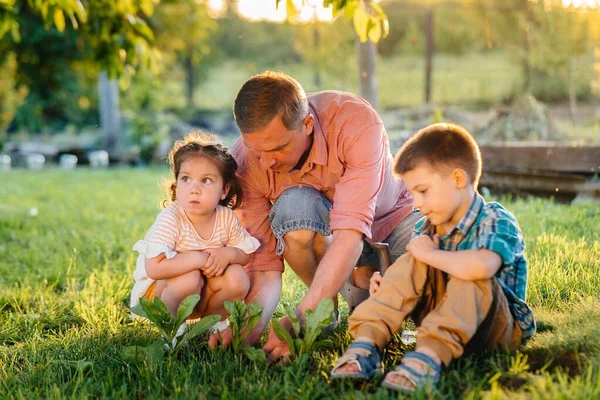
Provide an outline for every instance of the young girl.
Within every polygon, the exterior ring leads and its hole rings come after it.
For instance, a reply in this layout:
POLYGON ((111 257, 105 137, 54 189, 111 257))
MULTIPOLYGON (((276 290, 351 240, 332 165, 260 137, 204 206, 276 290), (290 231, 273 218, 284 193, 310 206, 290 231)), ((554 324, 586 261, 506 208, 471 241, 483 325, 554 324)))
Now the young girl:
MULTIPOLYGON (((131 295, 131 306, 138 304, 141 296, 150 299, 159 296, 173 316, 182 300, 193 293, 202 296, 190 318, 198 318, 205 315, 220 314, 224 320, 227 316, 223 302, 246 298, 249 288, 249 279, 242 265, 247 263, 251 255, 261 244, 244 230, 232 209, 240 205, 242 201, 241 185, 236 176, 237 163, 224 146, 217 142, 216 137, 193 130, 182 140, 176 142, 169 152, 168 160, 175 180, 168 186, 171 202, 159 215, 143 240, 138 241, 133 248, 140 253, 134 274, 135 283, 131 295)), ((185 328, 185 324, 179 330, 180 335, 185 328)))

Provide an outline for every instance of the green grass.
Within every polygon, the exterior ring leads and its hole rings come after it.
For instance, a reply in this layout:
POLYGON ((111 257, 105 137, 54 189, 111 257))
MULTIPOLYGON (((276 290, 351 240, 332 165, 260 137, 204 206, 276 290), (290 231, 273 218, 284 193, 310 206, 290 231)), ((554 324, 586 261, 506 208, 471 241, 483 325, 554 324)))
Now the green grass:
MULTIPOLYGON (((334 346, 306 361, 272 367, 235 359, 230 353, 208 351, 205 337, 191 342, 188 349, 156 366, 128 364, 119 355, 120 349, 130 345, 148 345, 158 338, 158 332, 145 324, 131 322, 127 306, 136 254, 130 248, 142 236, 155 218, 162 195, 157 183, 167 172, 163 169, 119 169, 104 171, 80 169, 73 172, 54 170, 40 172, 14 171, 1 175, 0 206, 0 398, 238 398, 253 399, 276 398, 394 398, 398 396, 380 389, 377 380, 368 383, 330 382, 327 377, 333 363, 349 342, 344 325, 331 334, 334 346)), ((458 361, 445 371, 440 385, 431 393, 418 393, 415 398, 511 398, 556 399, 598 398, 600 394, 600 260, 600 204, 563 205, 540 199, 510 201, 503 199, 507 208, 516 214, 524 231, 530 268, 529 299, 539 322, 540 332, 518 352, 503 354, 494 352, 458 361)), ((286 271, 283 300, 297 304, 305 289, 292 273, 286 271)), ((397 362, 407 348, 397 339, 391 345, 386 358, 386 368, 397 362)))

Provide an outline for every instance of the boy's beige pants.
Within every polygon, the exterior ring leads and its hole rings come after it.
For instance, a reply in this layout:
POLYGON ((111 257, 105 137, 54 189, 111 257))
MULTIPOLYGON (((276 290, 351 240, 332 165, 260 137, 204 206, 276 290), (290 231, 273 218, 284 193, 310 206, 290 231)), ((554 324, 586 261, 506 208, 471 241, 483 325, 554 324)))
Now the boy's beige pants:
POLYGON ((507 347, 512 349, 520 343, 521 331, 510 312, 506 298, 500 285, 495 278, 477 281, 465 281, 448 275, 437 269, 415 260, 409 252, 401 257, 386 271, 379 291, 358 306, 348 320, 350 333, 353 338, 364 337, 372 339, 379 349, 383 349, 389 342, 393 334, 399 331, 406 317, 410 316, 417 326, 417 350, 421 347, 426 347, 434 351, 445 365, 464 354, 486 348, 507 347))

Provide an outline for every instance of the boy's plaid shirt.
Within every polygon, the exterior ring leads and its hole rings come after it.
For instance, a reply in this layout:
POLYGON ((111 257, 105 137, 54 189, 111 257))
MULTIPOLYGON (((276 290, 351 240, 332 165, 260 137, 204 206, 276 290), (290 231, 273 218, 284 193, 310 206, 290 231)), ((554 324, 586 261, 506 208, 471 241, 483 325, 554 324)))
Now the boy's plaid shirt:
MULTIPOLYGON (((501 205, 495 202, 486 203, 480 195, 476 194, 473 203, 467 212, 450 233, 440 239, 440 249, 447 251, 476 250, 485 248, 495 252, 502 258, 502 265, 495 276, 503 288, 513 316, 518 322, 522 331, 522 338, 528 338, 536 332, 536 326, 532 310, 526 303, 527 264, 524 254, 524 241, 516 218, 501 205)), ((435 233, 435 227, 423 217, 415 226, 414 236, 426 234, 432 237, 435 233)))

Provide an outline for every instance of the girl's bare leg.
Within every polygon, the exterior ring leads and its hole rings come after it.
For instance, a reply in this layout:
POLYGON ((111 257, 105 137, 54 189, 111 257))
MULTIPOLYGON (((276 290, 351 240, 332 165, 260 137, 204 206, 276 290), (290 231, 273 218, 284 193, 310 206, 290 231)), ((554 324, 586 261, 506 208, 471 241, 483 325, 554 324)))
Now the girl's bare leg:
POLYGON ((185 298, 193 294, 202 294, 204 283, 204 278, 199 270, 194 270, 177 277, 164 280, 157 281, 156 286, 155 293, 165 304, 171 315, 176 316, 179 305, 185 298))
POLYGON ((237 299, 244 300, 249 290, 250 285, 248 275, 242 266, 238 264, 232 264, 227 267, 223 275, 211 278, 206 278, 206 284, 202 294, 201 300, 196 309, 203 315, 221 315, 222 319, 226 319, 228 315, 224 307, 224 302, 227 301, 233 302, 237 299))

